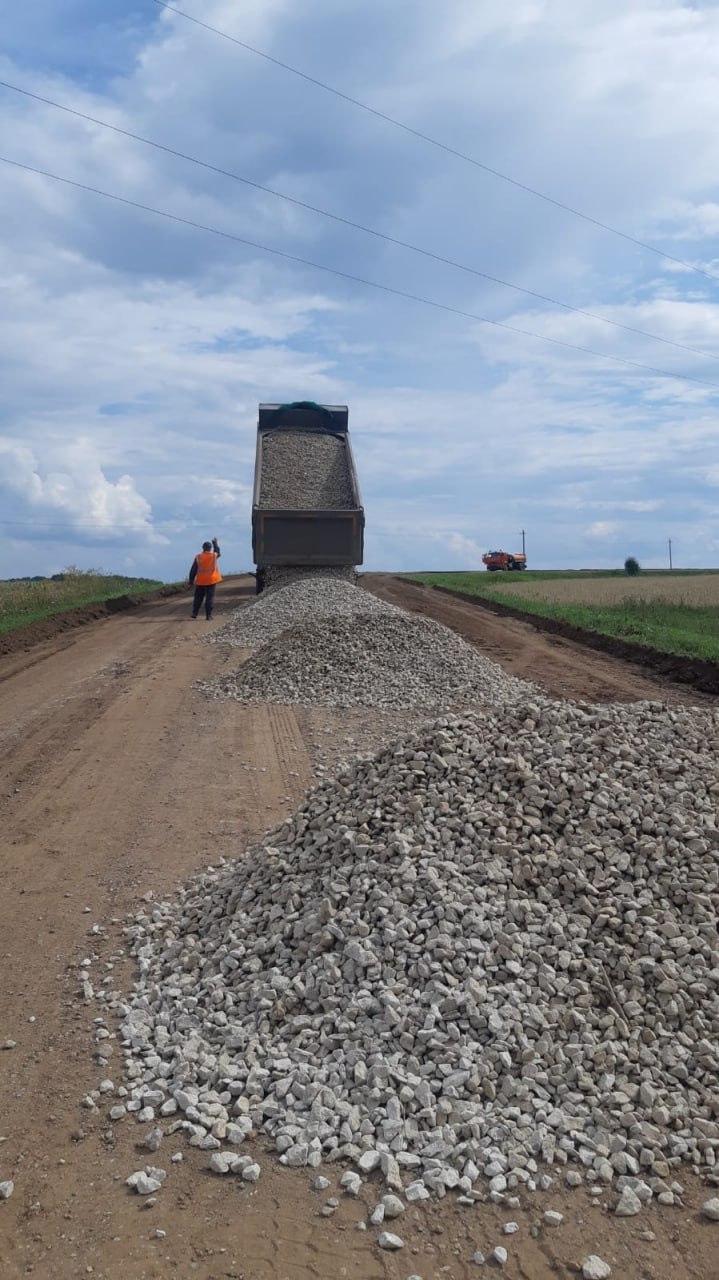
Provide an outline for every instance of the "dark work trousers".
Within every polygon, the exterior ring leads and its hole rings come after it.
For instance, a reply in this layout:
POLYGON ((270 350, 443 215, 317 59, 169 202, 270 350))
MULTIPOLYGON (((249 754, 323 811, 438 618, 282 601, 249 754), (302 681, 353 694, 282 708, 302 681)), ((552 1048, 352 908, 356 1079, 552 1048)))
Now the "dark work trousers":
POLYGON ((208 621, 212 617, 216 584, 205 586, 195 586, 193 604, 192 616, 196 619, 204 599, 206 617, 208 621))

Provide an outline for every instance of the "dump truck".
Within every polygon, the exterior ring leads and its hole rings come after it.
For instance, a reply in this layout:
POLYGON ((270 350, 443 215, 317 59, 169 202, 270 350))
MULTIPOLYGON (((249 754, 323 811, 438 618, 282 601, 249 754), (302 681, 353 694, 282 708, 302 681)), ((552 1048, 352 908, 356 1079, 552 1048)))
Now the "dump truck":
POLYGON ((363 563, 364 515, 348 429, 348 406, 299 401, 288 404, 259 404, 252 516, 252 541, 258 594, 264 589, 270 568, 353 568, 363 563))
POLYGON ((482 561, 489 572, 525 570, 527 566, 527 559, 524 553, 508 553, 502 550, 489 551, 482 557, 482 561))

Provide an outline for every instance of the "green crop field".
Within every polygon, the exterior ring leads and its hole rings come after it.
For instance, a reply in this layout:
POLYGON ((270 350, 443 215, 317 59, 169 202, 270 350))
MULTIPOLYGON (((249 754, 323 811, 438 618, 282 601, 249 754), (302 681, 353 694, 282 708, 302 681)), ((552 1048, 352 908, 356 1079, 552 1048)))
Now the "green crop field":
POLYGON ((56 579, 24 579, 0 580, 0 633, 79 607, 128 594, 136 595, 157 589, 164 584, 153 580, 132 578, 95 571, 68 570, 56 579))
POLYGON ((627 640, 679 656, 719 660, 719 570, 677 571, 644 572, 632 578, 621 571, 528 571, 508 573, 467 572, 406 575, 427 585, 437 585, 498 601, 531 614, 561 620, 577 627, 627 640))

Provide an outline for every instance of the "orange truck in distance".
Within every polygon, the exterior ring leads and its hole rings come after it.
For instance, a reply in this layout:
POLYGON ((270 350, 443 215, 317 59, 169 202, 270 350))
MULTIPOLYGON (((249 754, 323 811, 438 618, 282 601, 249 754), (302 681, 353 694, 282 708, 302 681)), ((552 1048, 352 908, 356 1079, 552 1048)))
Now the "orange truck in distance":
POLYGON ((526 570, 527 565, 527 559, 525 554, 514 554, 499 550, 487 552, 481 559, 489 572, 526 570))

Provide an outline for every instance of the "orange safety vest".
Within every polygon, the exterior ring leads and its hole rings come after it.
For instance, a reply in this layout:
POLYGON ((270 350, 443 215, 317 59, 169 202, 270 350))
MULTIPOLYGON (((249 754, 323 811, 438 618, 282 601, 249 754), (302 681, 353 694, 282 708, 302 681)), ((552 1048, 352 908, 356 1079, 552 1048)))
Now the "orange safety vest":
POLYGON ((217 566, 218 555, 214 552, 202 552, 197 554, 195 560, 197 568, 195 579, 196 586, 207 586, 216 584, 222 581, 222 577, 217 566))

